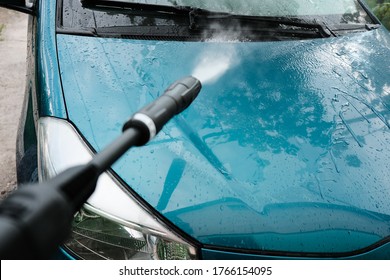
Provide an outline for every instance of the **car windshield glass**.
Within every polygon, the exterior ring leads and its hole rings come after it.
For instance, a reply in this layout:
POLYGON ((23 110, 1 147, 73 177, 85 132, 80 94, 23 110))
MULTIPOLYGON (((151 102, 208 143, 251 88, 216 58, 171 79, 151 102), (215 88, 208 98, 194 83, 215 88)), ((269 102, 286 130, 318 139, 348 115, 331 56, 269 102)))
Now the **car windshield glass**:
POLYGON ((215 12, 222 12, 241 15, 262 16, 280 17, 281 16, 289 17, 310 16, 315 16, 338 15, 344 18, 345 21, 361 22, 365 20, 366 14, 357 0, 277 0, 279 1, 271 0, 215 0, 211 1, 207 0, 123 0, 109 1, 87 1, 90 2, 106 2, 139 3, 153 5, 180 6, 187 6, 209 10, 215 12))
MULTIPOLYGON (((277 0, 279 1, 271 0, 215 0, 211 1, 207 0, 118 0, 114 2, 132 3, 141 3, 155 5, 178 6, 190 6, 217 12, 223 12, 242 15, 263 16, 296 16, 319 15, 329 15, 334 14, 343 15, 345 14, 358 16, 362 10, 355 0, 277 0)), ((98 2, 113 2, 115 1, 95 1, 98 2)))
POLYGON ((270 29, 278 31, 270 37, 275 38, 293 37, 298 38, 325 37, 337 34, 332 30, 349 30, 358 29, 366 30, 367 24, 375 23, 357 0, 245 0, 238 1, 234 0, 216 0, 212 1, 200 0, 89 0, 63 0, 62 13, 59 21, 59 26, 62 31, 71 29, 92 30, 95 34, 110 34, 114 36, 134 34, 138 36, 142 34, 152 36, 162 35, 166 37, 196 37, 196 32, 188 32, 188 28, 196 26, 201 28, 203 33, 205 29, 215 28, 217 22, 219 28, 229 30, 244 26, 246 30, 250 30, 253 37, 266 38, 269 34, 270 29), (290 20, 309 23, 305 26, 300 25, 293 27, 282 27, 290 20), (278 23, 257 24, 260 20, 268 19, 278 19, 278 23), (150 27, 166 27, 161 29, 150 29, 150 27), (107 29, 116 27, 123 29, 112 29, 107 33, 107 29), (131 30, 128 27, 139 27, 131 30), (346 29, 346 25, 354 26, 346 29), (222 16, 229 14, 229 18, 222 16), (194 18, 194 12, 198 12, 194 18), (258 22, 253 19, 258 18, 258 22), (149 26, 149 30, 144 29, 149 26), (257 33, 261 32, 261 36, 257 33))

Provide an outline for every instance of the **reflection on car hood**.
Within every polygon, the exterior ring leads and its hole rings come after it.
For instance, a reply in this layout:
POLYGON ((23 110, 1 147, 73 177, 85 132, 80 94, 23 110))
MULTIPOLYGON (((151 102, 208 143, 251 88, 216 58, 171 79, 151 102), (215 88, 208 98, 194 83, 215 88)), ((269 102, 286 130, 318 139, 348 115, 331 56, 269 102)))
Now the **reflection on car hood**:
POLYGON ((65 100, 70 119, 98 152, 121 133, 122 125, 131 114, 163 92, 168 85, 177 79, 195 73, 203 77, 203 88, 197 100, 183 113, 170 122, 156 138, 145 147, 133 149, 114 165, 115 172, 146 201, 179 228, 205 245, 272 251, 327 253, 339 253, 355 251, 379 242, 390 235, 390 80, 390 38, 383 29, 336 38, 285 42, 182 42, 140 41, 58 35, 58 50, 65 100))

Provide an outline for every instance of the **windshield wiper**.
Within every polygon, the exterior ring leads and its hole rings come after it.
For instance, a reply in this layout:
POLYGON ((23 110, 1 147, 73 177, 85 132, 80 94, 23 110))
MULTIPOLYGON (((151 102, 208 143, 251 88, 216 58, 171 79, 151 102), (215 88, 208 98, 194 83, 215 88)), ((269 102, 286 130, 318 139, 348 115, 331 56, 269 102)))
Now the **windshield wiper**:
MULTIPOLYGON (((218 13, 196 9, 195 9, 189 12, 190 22, 190 29, 194 30, 202 27, 201 21, 214 21, 222 24, 226 21, 235 22, 239 26, 252 26, 252 28, 256 27, 269 30, 274 32, 276 31, 288 33, 300 34, 309 33, 315 31, 322 37, 327 37, 336 36, 334 32, 324 23, 320 23, 315 21, 311 21, 293 17, 275 17, 240 15, 225 13, 218 13)), ((255 29, 251 31, 257 30, 255 29)))
POLYGON ((187 15, 191 11, 199 8, 195 8, 188 6, 176 6, 153 4, 148 4, 136 2, 123 1, 119 0, 81 0, 82 6, 87 8, 94 9, 98 8, 99 9, 120 9, 127 10, 125 9, 136 10, 147 11, 169 13, 174 14, 178 14, 187 15))
POLYGON ((365 23, 367 24, 361 23, 347 23, 343 24, 339 23, 341 24, 336 24, 332 25, 332 30, 335 32, 351 31, 372 30, 377 29, 382 25, 380 24, 375 24, 377 23, 371 24, 365 23))
POLYGON ((194 31, 209 30, 214 22, 224 27, 227 23, 227 27, 235 26, 240 27, 250 27, 244 30, 252 32, 260 32, 277 33, 294 36, 313 37, 328 37, 337 35, 325 24, 293 17, 271 17, 259 16, 241 15, 224 12, 217 12, 190 6, 174 6, 142 3, 117 0, 81 0, 82 5, 87 8, 94 9, 106 9, 140 11, 177 15, 183 16, 187 16, 189 21, 188 27, 190 31, 194 31))

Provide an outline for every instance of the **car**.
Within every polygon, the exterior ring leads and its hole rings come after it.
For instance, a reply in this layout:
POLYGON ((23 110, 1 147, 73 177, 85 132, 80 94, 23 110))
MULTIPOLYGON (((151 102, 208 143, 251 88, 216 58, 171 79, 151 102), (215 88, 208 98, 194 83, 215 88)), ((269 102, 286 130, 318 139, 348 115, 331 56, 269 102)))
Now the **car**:
POLYGON ((130 115, 159 96, 170 83, 190 74, 202 81, 202 91, 190 107, 168 123, 148 145, 131 149, 100 177, 95 192, 74 217, 72 236, 61 248, 61 257, 77 259, 390 259, 390 34, 366 4, 359 0, 268 1, 120 0, 72 0, 13 2, 2 0, 3 6, 30 13, 28 39, 28 67, 26 92, 17 140, 17 174, 19 184, 48 179, 69 167, 86 162, 121 134, 123 124, 130 115))

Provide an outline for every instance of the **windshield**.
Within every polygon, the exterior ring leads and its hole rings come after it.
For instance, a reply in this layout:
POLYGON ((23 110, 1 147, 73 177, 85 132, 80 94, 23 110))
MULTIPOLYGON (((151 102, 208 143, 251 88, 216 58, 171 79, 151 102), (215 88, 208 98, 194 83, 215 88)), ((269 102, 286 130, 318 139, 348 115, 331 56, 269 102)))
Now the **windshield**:
POLYGON ((62 14, 59 15, 58 28, 60 32, 92 30, 96 33, 99 28, 128 27, 109 31, 112 36, 125 36, 136 35, 142 38, 141 34, 148 36, 163 36, 165 40, 169 37, 176 38, 200 38, 194 30, 188 31, 188 26, 195 26, 194 19, 189 17, 192 13, 184 14, 185 9, 153 11, 153 7, 144 10, 145 5, 153 5, 166 6, 170 8, 175 7, 198 8, 209 12, 206 19, 197 15, 201 24, 203 35, 205 29, 215 28, 229 30, 236 29, 243 24, 242 17, 232 23, 231 18, 216 18, 215 13, 224 13, 237 16, 245 16, 245 28, 255 35, 248 39, 283 39, 291 37, 300 38, 316 37, 320 31, 310 35, 306 27, 299 26, 301 35, 296 30, 288 34, 280 31, 286 23, 260 25, 252 19, 256 17, 265 18, 291 19, 324 25, 331 31, 333 35, 338 35, 337 31, 348 32, 359 26, 360 31, 365 31, 365 25, 375 23, 362 6, 358 0, 281 0, 277 1, 271 0, 215 0, 211 1, 205 0, 113 0, 102 1, 84 0, 62 0, 62 14), (269 28, 280 30, 271 36, 269 32, 269 28), (145 4, 138 8, 132 4, 145 4), (150 29, 150 27, 164 27, 157 29, 150 29), (345 28, 348 24, 356 27, 345 28), (250 16, 251 24, 247 23, 250 16), (138 27, 130 30, 129 27, 138 27), (268 30, 266 35, 264 29, 268 30), (144 27, 148 27, 147 31, 144 27))
POLYGON ((362 10, 355 0, 277 0, 279 1, 271 0, 212 0, 154 0, 121 0, 121 2, 133 2, 149 4, 153 4, 175 6, 188 6, 200 8, 213 11, 230 13, 243 15, 262 16, 297 16, 320 15, 341 15, 345 14, 358 16, 362 10))

